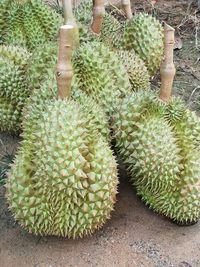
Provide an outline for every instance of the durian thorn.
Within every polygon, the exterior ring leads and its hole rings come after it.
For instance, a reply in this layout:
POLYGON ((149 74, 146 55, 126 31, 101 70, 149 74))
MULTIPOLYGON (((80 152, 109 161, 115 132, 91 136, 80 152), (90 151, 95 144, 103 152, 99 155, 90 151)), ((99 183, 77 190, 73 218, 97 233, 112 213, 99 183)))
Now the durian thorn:
POLYGON ((164 28, 164 41, 165 45, 164 46, 164 58, 160 68, 161 78, 161 87, 159 95, 160 99, 164 101, 165 102, 169 102, 171 97, 172 91, 173 82, 176 71, 175 66, 173 60, 173 54, 175 37, 174 36, 175 31, 172 27, 165 23, 164 28))
POLYGON ((98 35, 100 34, 103 21, 105 13, 104 0, 93 0, 93 17, 91 25, 91 31, 96 34, 98 35))
POLYGON ((73 74, 73 69, 71 61, 73 49, 76 46, 75 29, 77 27, 74 22, 76 21, 71 18, 73 17, 72 10, 72 5, 71 0, 63 0, 63 5, 65 17, 65 22, 66 24, 60 27, 59 49, 58 55, 58 59, 56 71, 56 75, 58 90, 58 98, 64 99, 65 98, 70 97, 71 91, 71 85, 73 74))
POLYGON ((133 14, 132 13, 130 0, 121 0, 122 7, 125 13, 127 20, 131 20, 133 18, 133 14))

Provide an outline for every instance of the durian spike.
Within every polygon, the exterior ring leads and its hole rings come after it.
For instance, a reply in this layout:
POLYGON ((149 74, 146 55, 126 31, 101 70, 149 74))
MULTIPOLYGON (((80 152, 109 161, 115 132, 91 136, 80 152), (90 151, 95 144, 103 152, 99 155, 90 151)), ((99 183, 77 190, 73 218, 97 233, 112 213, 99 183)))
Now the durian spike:
POLYGON ((122 7, 125 13, 127 20, 131 20, 133 18, 133 14, 132 13, 130 0, 121 0, 122 7))
POLYGON ((105 12, 104 2, 106 1, 102 0, 93 0, 93 18, 91 26, 91 31, 96 34, 98 35, 100 34, 103 21, 105 12))
POLYGON ((56 71, 56 75, 58 90, 58 98, 65 99, 63 98, 70 97, 71 91, 71 83, 73 75, 73 69, 71 61, 73 49, 74 48, 76 44, 75 37, 75 19, 73 19, 72 6, 71 0, 63 0, 63 4, 65 19, 65 25, 61 26, 60 29, 59 46, 58 59, 56 71))
POLYGON ((160 68, 161 78, 161 88, 159 94, 160 99, 166 102, 169 102, 171 97, 172 91, 173 82, 176 71, 175 66, 173 60, 173 54, 175 38, 174 35, 175 35, 175 31, 172 27, 165 23, 164 28, 164 44, 165 42, 164 51, 164 58, 160 68))

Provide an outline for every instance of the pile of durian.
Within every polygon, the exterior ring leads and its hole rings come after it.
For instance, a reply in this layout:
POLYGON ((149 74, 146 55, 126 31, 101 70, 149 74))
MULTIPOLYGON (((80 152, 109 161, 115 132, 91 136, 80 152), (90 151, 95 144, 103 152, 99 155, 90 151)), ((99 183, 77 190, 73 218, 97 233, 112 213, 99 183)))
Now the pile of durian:
POLYGON ((125 22, 120 22, 110 13, 104 11, 104 6, 99 6, 102 1, 94 1, 94 8, 91 1, 82 1, 80 5, 72 10, 71 1, 63 0, 65 24, 60 27, 59 48, 56 41, 58 28, 62 21, 61 16, 44 4, 42 0, 3 0, 0 4, 0 76, 0 131, 21 134, 22 140, 8 176, 6 185, 9 208, 18 223, 31 233, 38 235, 53 235, 76 238, 90 234, 101 227, 110 217, 115 205, 119 181, 118 176, 117 157, 124 163, 130 176, 130 180, 140 198, 152 209, 158 213, 164 215, 179 224, 186 225, 196 223, 200 217, 200 120, 195 113, 188 110, 180 98, 170 97, 174 74, 173 55, 173 29, 166 25, 164 31, 160 22, 150 15, 141 13, 132 17, 129 9, 128 18, 125 22), (161 63, 161 92, 152 91, 150 84, 151 78, 159 70, 161 63))

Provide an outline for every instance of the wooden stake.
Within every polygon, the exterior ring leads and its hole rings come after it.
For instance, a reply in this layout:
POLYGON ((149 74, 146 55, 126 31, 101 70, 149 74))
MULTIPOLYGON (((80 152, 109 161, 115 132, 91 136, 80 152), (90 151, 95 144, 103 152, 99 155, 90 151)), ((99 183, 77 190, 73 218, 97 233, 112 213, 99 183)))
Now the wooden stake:
POLYGON ((133 14, 132 13, 130 0, 121 0, 121 3, 125 13, 128 20, 131 20, 133 18, 133 14))
POLYGON ((64 13, 65 19, 65 25, 61 26, 60 29, 59 47, 58 58, 57 66, 56 71, 56 75, 58 90, 58 98, 65 99, 63 98, 70 97, 71 91, 71 83, 73 75, 73 69, 71 61, 72 55, 73 50, 77 43, 75 36, 76 36, 76 32, 77 28, 74 17, 73 17, 71 0, 63 0, 64 13))
POLYGON ((175 29, 170 26, 166 24, 165 23, 164 30, 165 45, 164 50, 164 59, 162 63, 160 68, 161 78, 161 87, 159 95, 160 99, 166 102, 169 102, 171 97, 172 91, 173 82, 176 71, 175 66, 173 60, 173 56, 175 37, 174 38, 175 33, 175 29))
POLYGON ((92 32, 99 35, 100 34, 103 21, 105 13, 104 0, 93 0, 93 20, 91 26, 91 28, 92 32))

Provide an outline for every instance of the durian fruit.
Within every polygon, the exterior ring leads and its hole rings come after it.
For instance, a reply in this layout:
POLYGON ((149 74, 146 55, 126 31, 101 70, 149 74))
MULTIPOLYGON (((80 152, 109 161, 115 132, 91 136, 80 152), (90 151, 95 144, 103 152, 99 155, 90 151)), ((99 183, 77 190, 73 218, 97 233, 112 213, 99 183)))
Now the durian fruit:
POLYGON ((73 59, 74 72, 78 82, 81 90, 82 90, 94 98, 93 99, 103 107, 107 113, 111 115, 114 111, 115 107, 120 100, 125 97, 126 94, 131 91, 131 87, 128 75, 125 68, 118 58, 116 54, 103 44, 98 42, 92 42, 83 44, 75 51, 73 59))
POLYGON ((4 36, 6 32, 7 24, 7 19, 9 8, 9 6, 11 2, 11 0, 1 0, 0 3, 0 44, 3 44, 4 42, 4 36))
POLYGON ((44 79, 46 79, 46 74, 50 72, 54 72, 57 59, 57 55, 58 51, 57 46, 55 42, 47 42, 46 44, 42 44, 33 50, 32 55, 29 62, 28 66, 29 86, 34 89, 39 88, 44 79))
POLYGON ((145 202, 155 211, 166 216, 176 222, 185 225, 197 222, 200 217, 200 136, 200 120, 195 113, 188 110, 180 99, 176 98, 170 99, 171 91, 171 87, 175 70, 173 62, 173 36, 174 30, 166 24, 165 28, 166 32, 165 57, 161 70, 162 86, 158 97, 157 93, 152 91, 139 91, 134 94, 128 96, 124 99, 115 116, 113 126, 113 130, 116 141, 116 146, 120 156, 126 165, 131 177, 131 181, 136 187, 137 192, 145 202))
MULTIPOLYGON (((118 48, 119 44, 118 40, 122 32, 122 26, 118 20, 111 14, 107 12, 105 12, 104 19, 102 24, 101 33, 99 36, 93 34, 94 37, 98 38, 98 40, 112 47, 118 48)), ((74 8, 74 13, 76 18, 79 23, 79 29, 81 29, 86 27, 89 28, 92 20, 93 1, 84 0, 82 0, 78 6, 74 8)), ((80 34, 80 42, 87 41, 91 39, 92 35, 91 30, 85 31, 79 30, 80 34)))
MULTIPOLYGON (((114 107, 118 101, 126 95, 131 89, 131 84, 129 81, 129 77, 123 64, 119 59, 118 56, 107 47, 97 41, 94 41, 90 43, 83 43, 75 50, 73 58, 73 66, 76 79, 79 88, 93 98, 98 103, 104 107, 106 111, 110 114, 114 111, 114 107)), ((56 62, 57 50, 55 43, 51 42, 41 46, 34 50, 28 70, 30 85, 31 88, 38 88, 44 79, 46 73, 52 73, 56 62)))
MULTIPOLYGON (((86 97, 81 105, 78 99, 82 96, 76 96, 77 101, 70 99, 63 99, 63 95, 69 95, 70 91, 72 75, 70 57, 74 41, 72 40, 74 24, 70 24, 71 20, 66 22, 69 27, 62 28, 60 36, 60 45, 57 69, 58 94, 58 99, 42 101, 42 105, 38 104, 39 97, 36 94, 36 105, 39 109, 38 114, 36 108, 33 108, 34 115, 32 117, 32 111, 27 113, 24 125, 24 138, 8 177, 7 184, 7 197, 10 209, 13 213, 16 220, 28 231, 37 235, 55 235, 75 238, 90 234, 102 226, 109 217, 115 203, 118 183, 116 162, 108 143, 95 124, 94 109, 88 109, 90 102, 85 105, 86 97), (62 41, 65 36, 66 44, 63 45, 62 41), (68 61, 64 61, 66 53, 68 61), (59 71, 67 68, 67 72, 59 71)), ((68 1, 68 7, 71 12, 71 3, 68 1)), ((48 90, 44 90, 42 93, 44 97, 48 90)), ((69 11, 65 9, 65 15, 69 11)), ((31 110, 30 105, 27 110, 31 110)), ((99 126, 102 122, 98 121, 99 126)), ((49 91, 53 88, 50 86, 49 91)))
POLYGON ((134 50, 118 50, 117 54, 120 60, 124 65, 129 76, 129 79, 131 83, 132 87, 133 90, 146 89, 150 89, 150 76, 148 71, 144 63, 135 52, 134 50))
POLYGON ((134 49, 138 55, 145 63, 148 69, 151 76, 153 76, 159 68, 163 58, 164 45, 163 38, 163 29, 159 21, 150 15, 141 13, 134 16, 132 20, 127 21, 124 26, 124 30, 122 36, 121 44, 123 48, 129 50, 134 49))
POLYGON ((19 132, 20 128, 22 116, 22 109, 26 99, 30 94, 28 83, 27 74, 26 69, 28 60, 30 56, 28 52, 24 49, 11 46, 0 46, 0 113, 2 114, 0 117, 0 131, 19 132))
POLYGON ((9 45, 10 46, 2 45, 0 47, 0 59, 8 59, 13 64, 17 64, 23 67, 26 67, 27 65, 27 63, 30 58, 31 54, 24 48, 19 46, 15 46, 9 45))
MULTIPOLYGON (((27 100, 24 106, 23 111, 23 120, 24 138, 29 138, 27 137, 32 131, 32 125, 37 122, 39 116, 41 111, 45 111, 46 102, 57 99, 57 86, 54 72, 50 72, 45 75, 44 80, 38 89, 34 89, 31 95, 27 100)), ((75 77, 73 77, 72 84, 72 93, 71 98, 78 103, 83 106, 85 112, 87 112, 90 116, 90 120, 92 121, 95 128, 109 143, 110 140, 110 133, 109 126, 108 122, 109 120, 102 108, 88 95, 82 91, 78 89, 78 85, 75 77)))
POLYGON ((42 43, 49 41, 56 40, 57 38, 58 29, 61 24, 61 17, 41 0, 17 0, 12 3, 10 0, 5 0, 5 3, 8 7, 8 11, 4 17, 2 14, 2 19, 5 18, 5 25, 4 30, 2 27, 2 39, 5 44, 9 44, 26 46, 28 49, 32 50, 42 43))
POLYGON ((42 28, 41 22, 38 19, 33 10, 32 4, 29 1, 23 5, 23 21, 24 25, 25 33, 27 37, 27 47, 31 50, 32 50, 38 46, 38 44, 45 43, 46 39, 45 33, 44 32, 42 28))
POLYGON ((41 114, 33 133, 27 140, 24 140, 13 165, 7 183, 7 196, 10 207, 15 216, 16 220, 31 233, 42 235, 54 235, 70 237, 80 237, 89 234, 103 225, 105 221, 109 218, 116 198, 117 186, 116 164, 111 150, 101 136, 91 130, 93 127, 89 118, 83 111, 80 106, 73 101, 65 101, 57 100, 46 106, 46 110, 41 114))
POLYGON ((10 101, 8 101, 5 97, 1 97, 0 95, 0 131, 5 132, 17 132, 19 131, 22 118, 22 110, 23 106, 15 104, 10 101))
POLYGON ((4 38, 4 43, 6 43, 8 45, 15 45, 25 47, 27 42, 27 38, 24 30, 23 19, 23 9, 19 3, 15 1, 11 3, 10 4, 8 8, 8 13, 6 19, 7 22, 5 35, 4 38))
POLYGON ((200 151, 200 119, 193 113, 185 108, 186 107, 175 99, 167 105, 165 105, 159 101, 156 94, 150 91, 139 91, 133 95, 127 96, 115 117, 115 123, 114 130, 119 154, 126 164, 131 177, 131 181, 136 187, 137 192, 145 202, 154 210, 182 224, 196 222, 200 216, 200 157, 199 159, 200 151))

